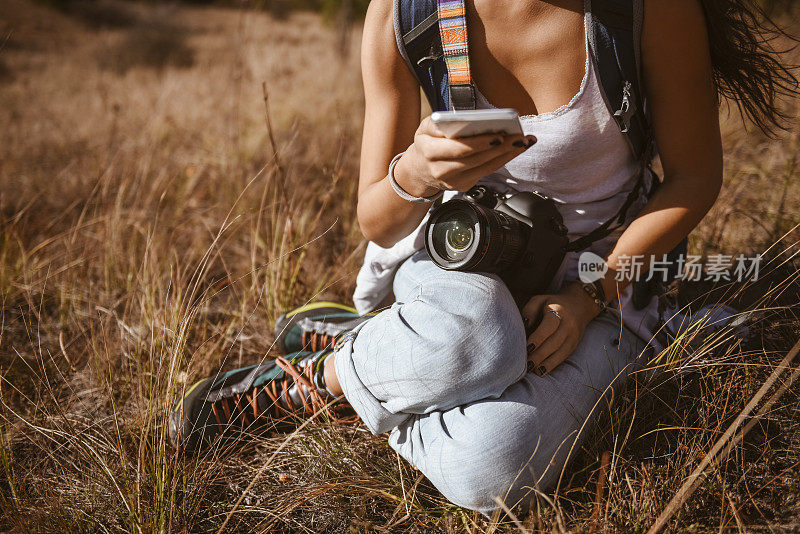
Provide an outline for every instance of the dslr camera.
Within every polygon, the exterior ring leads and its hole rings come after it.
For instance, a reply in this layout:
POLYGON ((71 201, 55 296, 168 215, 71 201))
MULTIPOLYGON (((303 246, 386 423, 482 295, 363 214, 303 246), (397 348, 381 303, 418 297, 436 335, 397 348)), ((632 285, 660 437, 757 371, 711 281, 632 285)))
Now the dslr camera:
POLYGON ((507 197, 496 192, 483 185, 478 185, 469 190, 463 197, 447 201, 432 210, 425 231, 425 246, 432 260, 442 269, 459 271, 493 273, 497 275, 505 282, 519 307, 524 306, 532 296, 546 290, 564 258, 568 241, 566 228, 553 200, 533 192, 519 192, 507 197))

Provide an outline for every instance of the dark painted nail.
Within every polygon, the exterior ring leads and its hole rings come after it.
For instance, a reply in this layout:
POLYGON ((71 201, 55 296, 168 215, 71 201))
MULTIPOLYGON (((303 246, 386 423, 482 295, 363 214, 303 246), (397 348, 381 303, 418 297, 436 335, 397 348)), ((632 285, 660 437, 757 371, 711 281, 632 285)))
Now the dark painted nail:
POLYGON ((527 361, 527 373, 534 372, 535 366, 534 362, 532 361, 527 361))
POLYGON ((528 354, 529 354, 534 351, 536 347, 535 343, 531 343, 527 345, 527 350, 528 354))
POLYGON ((522 141, 523 140, 513 141, 512 145, 517 148, 523 148, 527 145, 522 141))
POLYGON ((499 138, 495 138, 497 139, 493 139, 490 143, 491 146, 499 146, 502 144, 502 140, 499 138))
POLYGON ((547 368, 543 365, 539 365, 536 369, 535 371, 538 376, 543 377, 548 373, 547 368))

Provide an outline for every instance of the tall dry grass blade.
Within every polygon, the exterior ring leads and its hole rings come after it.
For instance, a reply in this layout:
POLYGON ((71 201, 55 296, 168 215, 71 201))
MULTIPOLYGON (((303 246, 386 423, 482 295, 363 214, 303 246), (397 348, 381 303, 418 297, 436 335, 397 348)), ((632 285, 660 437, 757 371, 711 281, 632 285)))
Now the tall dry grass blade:
POLYGON ((272 151, 275 165, 280 177, 279 191, 284 205, 287 209, 289 204, 286 195, 286 173, 282 163, 280 152, 277 143, 275 139, 269 104, 269 98, 266 81, 262 81, 262 90, 266 125, 268 137, 272 151))
POLYGON ((589 533, 594 534, 599 526, 606 483, 606 479, 609 471, 611 455, 609 451, 604 451, 601 460, 601 465, 597 481, 594 508, 590 521, 590 526, 589 533))

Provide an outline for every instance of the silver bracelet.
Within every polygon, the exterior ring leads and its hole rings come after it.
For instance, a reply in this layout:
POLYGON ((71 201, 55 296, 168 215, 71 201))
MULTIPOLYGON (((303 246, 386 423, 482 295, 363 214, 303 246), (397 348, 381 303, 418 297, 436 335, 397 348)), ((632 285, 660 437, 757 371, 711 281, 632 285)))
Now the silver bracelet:
POLYGON ((394 175, 394 170, 397 163, 404 153, 403 151, 392 158, 389 166, 388 177, 392 188, 398 196, 404 200, 415 203, 422 203, 429 204, 434 202, 442 196, 444 192, 440 191, 428 197, 420 197, 414 196, 405 191, 397 182, 394 175))

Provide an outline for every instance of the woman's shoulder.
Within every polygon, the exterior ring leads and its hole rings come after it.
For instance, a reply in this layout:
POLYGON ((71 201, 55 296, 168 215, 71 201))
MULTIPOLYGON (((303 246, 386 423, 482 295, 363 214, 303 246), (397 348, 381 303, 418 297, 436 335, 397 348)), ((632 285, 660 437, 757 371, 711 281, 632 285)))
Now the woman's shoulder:
POLYGON ((642 50, 645 70, 662 69, 672 70, 672 76, 684 71, 691 71, 693 65, 702 70, 707 70, 708 37, 703 8, 700 0, 644 0, 644 21, 642 39, 642 50))
POLYGON ((394 43, 393 12, 393 4, 392 0, 371 0, 369 3, 364 24, 364 33, 372 35, 382 35, 387 34, 394 43))
POLYGON ((661 32, 666 32, 673 35, 678 34, 688 37, 688 33, 699 26, 704 26, 704 15, 701 0, 644 0, 645 25, 644 32, 655 30, 661 32))
POLYGON ((369 4, 365 19, 362 41, 362 49, 366 54, 373 53, 386 60, 392 55, 396 55, 396 43, 393 20, 392 7, 392 0, 371 0, 369 4))
MULTIPOLYGON (((362 72, 366 81, 374 80, 383 85, 389 84, 396 85, 407 78, 416 83, 406 67, 398 49, 395 35, 393 17, 393 0, 371 0, 366 14, 362 39, 362 72)), ((383 88, 389 90, 388 86, 383 88)))

